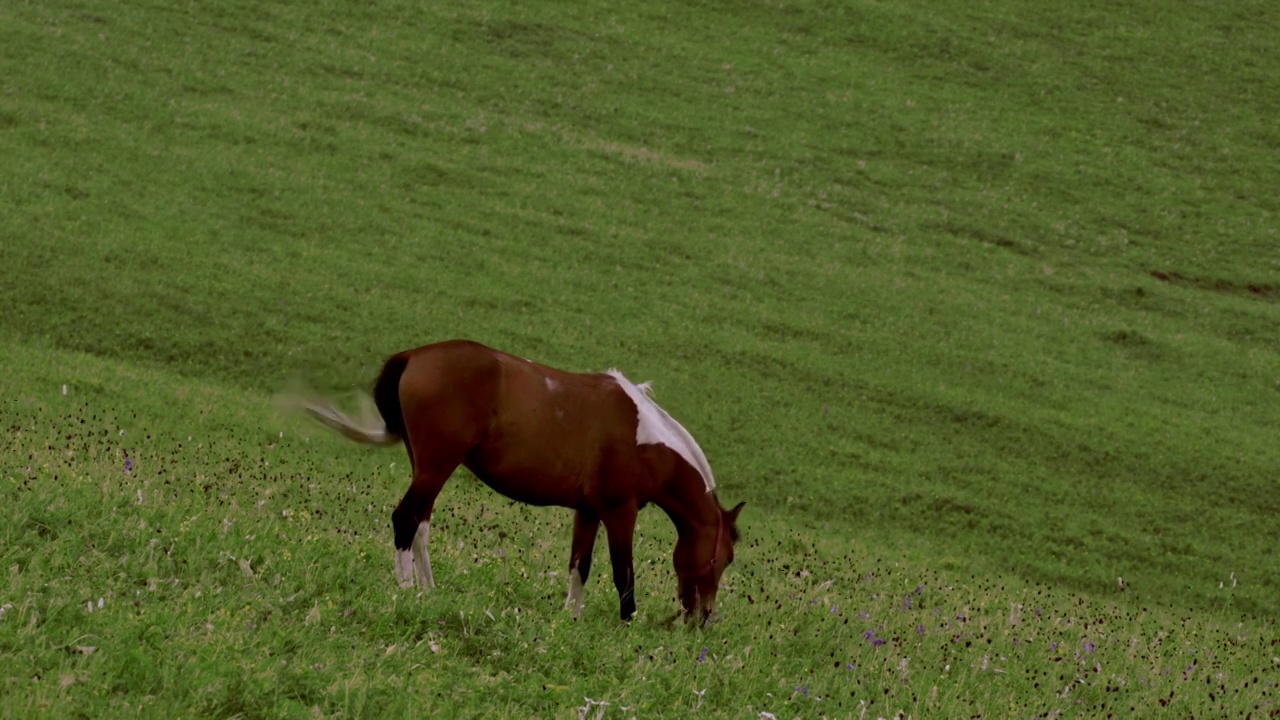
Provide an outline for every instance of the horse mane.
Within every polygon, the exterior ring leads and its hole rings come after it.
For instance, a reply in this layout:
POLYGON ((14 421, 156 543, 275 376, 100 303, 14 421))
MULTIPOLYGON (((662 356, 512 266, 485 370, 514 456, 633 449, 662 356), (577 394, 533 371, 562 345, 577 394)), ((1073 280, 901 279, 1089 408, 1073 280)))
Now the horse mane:
POLYGON ((638 417, 637 443, 655 442, 666 446, 679 455, 702 477, 708 493, 715 489, 714 476, 704 452, 690 433, 653 400, 652 382, 645 382, 638 385, 631 382, 617 368, 611 368, 606 373, 618 383, 635 405, 638 417))

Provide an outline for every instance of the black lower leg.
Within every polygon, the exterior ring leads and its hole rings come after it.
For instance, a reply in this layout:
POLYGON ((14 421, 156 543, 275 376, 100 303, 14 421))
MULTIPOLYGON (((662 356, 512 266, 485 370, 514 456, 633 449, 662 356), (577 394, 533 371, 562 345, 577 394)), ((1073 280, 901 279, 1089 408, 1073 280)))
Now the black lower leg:
POLYGON ((615 566, 614 579, 618 592, 620 601, 620 615, 622 620, 627 621, 631 619, 637 610, 634 598, 634 577, 631 567, 619 568, 615 566))

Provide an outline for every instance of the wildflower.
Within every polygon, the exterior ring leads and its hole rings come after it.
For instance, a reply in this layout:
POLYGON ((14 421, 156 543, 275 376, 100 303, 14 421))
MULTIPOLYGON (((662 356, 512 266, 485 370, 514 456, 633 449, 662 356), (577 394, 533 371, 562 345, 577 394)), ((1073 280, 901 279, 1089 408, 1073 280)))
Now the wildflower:
POLYGON ((1097 647, 1095 643, 1087 639, 1083 639, 1082 644, 1083 648, 1086 653, 1091 653, 1096 652, 1097 647))
POLYGON ((808 692, 807 685, 802 685, 796 687, 795 691, 800 693, 806 698, 808 698, 808 692))
POLYGON ((601 700, 594 700, 588 697, 584 696, 585 704, 582 708, 577 708, 579 720, 585 720, 590 710, 593 706, 597 708, 597 712, 595 716, 595 720, 600 720, 604 715, 606 707, 611 703, 601 700))
POLYGON ((1052 651, 1056 650, 1058 646, 1058 642, 1054 641, 1050 644, 1049 650, 1052 651))
POLYGON ((125 453, 124 467, 124 471, 126 474, 130 474, 134 466, 133 460, 125 453))
POLYGON ((705 661, 708 651, 708 647, 704 646, 702 649, 700 654, 698 658, 698 662, 701 663, 705 661))
MULTIPOLYGON (((705 688, 700 691, 691 691, 698 696, 698 700, 695 706, 694 711, 701 707, 707 688, 705 688)), ((628 709, 624 707, 623 709, 628 709)))
POLYGON ((918 624, 916 627, 916 634, 923 636, 926 632, 925 626, 922 624, 918 624))

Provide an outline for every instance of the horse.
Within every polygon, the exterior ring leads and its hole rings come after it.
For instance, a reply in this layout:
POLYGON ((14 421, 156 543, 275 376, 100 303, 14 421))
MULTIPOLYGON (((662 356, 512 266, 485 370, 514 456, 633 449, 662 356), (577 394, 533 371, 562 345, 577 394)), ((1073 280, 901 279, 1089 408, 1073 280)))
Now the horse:
POLYGON ((678 530, 673 559, 678 582, 678 600, 685 618, 710 619, 723 570, 733 561, 738 517, 745 503, 726 511, 716 498, 714 476, 703 452, 689 432, 654 401, 649 383, 635 385, 614 368, 604 373, 570 373, 465 340, 449 340, 401 352, 386 360, 371 393, 380 421, 368 409, 360 422, 346 416, 328 401, 300 400, 297 404, 309 416, 355 442, 380 446, 405 445, 412 470, 412 483, 391 515, 394 536, 396 577, 401 587, 435 588, 428 547, 431 515, 441 488, 460 464, 500 495, 535 506, 562 506, 575 511, 566 606, 576 621, 584 606, 583 588, 590 575, 593 549, 600 523, 604 523, 622 621, 630 621, 636 611, 634 594, 633 533, 638 511, 651 502, 663 510, 678 530))

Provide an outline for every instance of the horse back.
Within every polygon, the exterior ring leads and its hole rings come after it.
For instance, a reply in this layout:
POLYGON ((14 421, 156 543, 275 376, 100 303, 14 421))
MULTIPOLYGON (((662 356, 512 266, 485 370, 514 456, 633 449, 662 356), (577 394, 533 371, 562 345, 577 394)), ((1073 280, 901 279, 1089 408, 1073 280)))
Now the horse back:
POLYGON ((576 507, 599 500, 603 481, 628 484, 635 481, 619 476, 636 469, 636 408, 614 379, 605 374, 580 374, 558 370, 463 339, 426 346, 406 353, 408 359, 398 388, 415 461, 440 456, 462 463, 491 488, 515 500, 531 504, 576 507))

